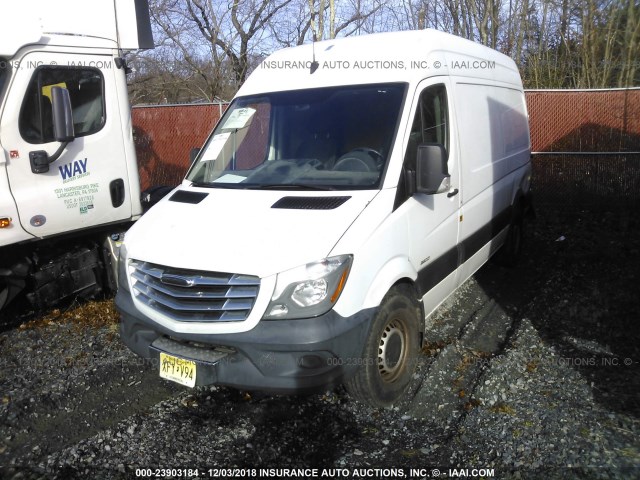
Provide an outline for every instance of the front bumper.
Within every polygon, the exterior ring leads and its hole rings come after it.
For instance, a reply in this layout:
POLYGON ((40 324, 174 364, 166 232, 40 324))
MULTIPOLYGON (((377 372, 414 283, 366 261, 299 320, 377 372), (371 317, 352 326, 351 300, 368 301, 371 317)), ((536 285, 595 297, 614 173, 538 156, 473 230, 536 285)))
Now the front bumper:
POLYGON ((262 320, 249 332, 228 334, 179 334, 166 329, 140 313, 135 307, 130 293, 121 288, 116 297, 116 305, 121 315, 120 333, 125 344, 137 354, 158 364, 161 351, 183 358, 195 361, 197 365, 196 385, 220 384, 246 390, 258 390, 276 393, 299 393, 336 385, 353 374, 361 362, 361 357, 375 308, 364 310, 351 317, 342 317, 333 311, 315 318, 295 320, 262 320))

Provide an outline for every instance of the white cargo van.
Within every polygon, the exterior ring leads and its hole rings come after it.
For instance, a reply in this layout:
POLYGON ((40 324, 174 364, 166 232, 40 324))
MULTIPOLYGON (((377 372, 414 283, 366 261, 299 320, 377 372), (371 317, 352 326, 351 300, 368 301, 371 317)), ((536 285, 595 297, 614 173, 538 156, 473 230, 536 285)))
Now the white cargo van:
POLYGON ((128 233, 120 258, 120 285, 116 301, 122 315, 121 334, 127 345, 140 356, 159 360, 159 376, 190 386, 212 384, 276 392, 296 392, 343 383, 355 397, 377 406, 392 404, 406 390, 419 354, 427 316, 502 246, 508 259, 514 258, 520 247, 522 218, 528 207, 531 169, 528 120, 521 80, 514 62, 496 51, 436 30, 379 34, 328 41, 279 51, 264 60, 242 87, 195 160, 182 185, 149 211, 128 233))

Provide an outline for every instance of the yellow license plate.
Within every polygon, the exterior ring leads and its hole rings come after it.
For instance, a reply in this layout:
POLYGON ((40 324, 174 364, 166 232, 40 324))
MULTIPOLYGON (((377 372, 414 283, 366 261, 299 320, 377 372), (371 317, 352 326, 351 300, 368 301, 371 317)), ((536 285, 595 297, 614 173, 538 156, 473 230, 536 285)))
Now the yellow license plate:
POLYGON ((160 353, 160 377, 170 380, 189 387, 194 387, 196 380, 196 363, 192 361, 180 358, 161 352, 160 353))

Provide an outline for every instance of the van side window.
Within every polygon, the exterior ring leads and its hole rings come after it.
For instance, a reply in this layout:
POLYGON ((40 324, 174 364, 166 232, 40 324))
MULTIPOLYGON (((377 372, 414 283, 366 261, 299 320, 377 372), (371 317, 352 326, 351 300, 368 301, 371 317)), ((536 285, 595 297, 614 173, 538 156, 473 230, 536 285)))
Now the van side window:
POLYGON ((414 118, 407 148, 405 155, 405 165, 408 161, 415 168, 415 163, 418 145, 424 143, 438 143, 444 146, 447 151, 449 146, 448 115, 446 89, 444 85, 435 85, 426 88, 421 94, 418 106, 414 118))
POLYGON ((51 97, 51 89, 55 86, 66 88, 69 92, 73 114, 75 135, 77 137, 93 134, 102 129, 105 123, 104 82, 102 74, 96 69, 86 69, 70 67, 40 67, 34 74, 29 85, 21 108, 19 120, 19 127, 21 135, 27 142, 35 144, 54 142, 51 97))
POLYGON ((422 91, 414 117, 405 154, 402 175, 395 204, 395 209, 409 197, 410 188, 407 184, 407 171, 415 172, 418 145, 425 143, 438 143, 444 146, 448 153, 449 147, 449 128, 447 95, 445 85, 440 84, 427 87, 422 91))

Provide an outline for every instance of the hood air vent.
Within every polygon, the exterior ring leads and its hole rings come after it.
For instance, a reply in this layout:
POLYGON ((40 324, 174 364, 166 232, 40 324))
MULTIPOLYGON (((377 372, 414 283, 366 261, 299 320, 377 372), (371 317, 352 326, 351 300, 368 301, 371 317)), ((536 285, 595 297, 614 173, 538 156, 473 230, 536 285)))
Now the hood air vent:
POLYGON ((282 198, 272 205, 272 208, 287 209, 318 210, 331 210, 337 208, 351 198, 350 196, 324 197, 287 196, 282 198))
POLYGON ((205 198, 208 196, 208 193, 187 191, 188 190, 178 190, 168 200, 172 201, 181 203, 196 204, 201 202, 205 198))

